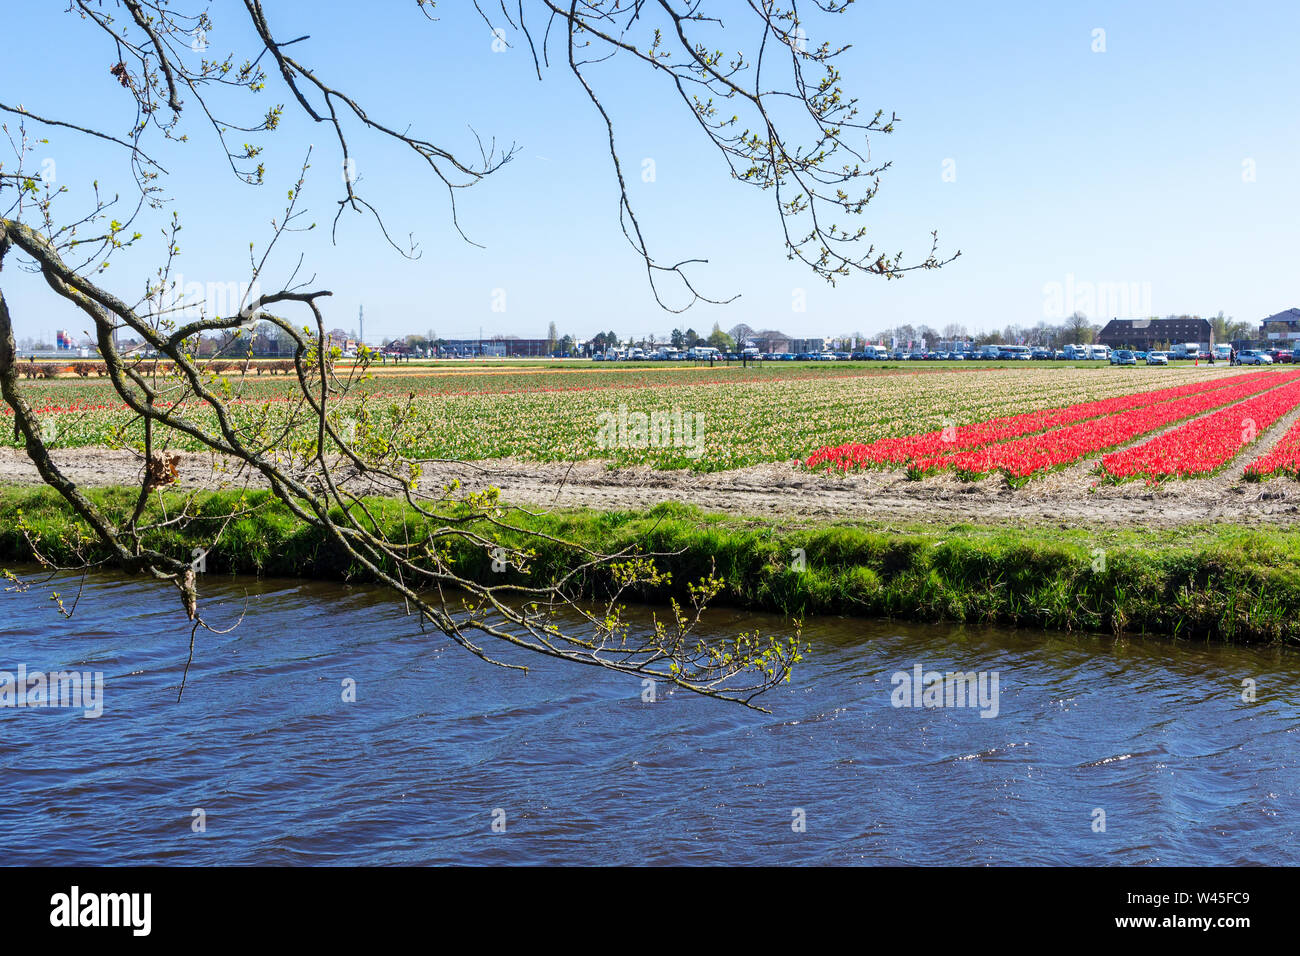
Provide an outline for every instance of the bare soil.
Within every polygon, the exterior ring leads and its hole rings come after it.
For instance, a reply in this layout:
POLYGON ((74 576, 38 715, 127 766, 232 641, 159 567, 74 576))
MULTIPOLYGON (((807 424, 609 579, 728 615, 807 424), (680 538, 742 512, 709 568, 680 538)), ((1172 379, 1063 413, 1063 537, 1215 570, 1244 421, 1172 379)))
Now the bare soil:
MULTIPOLYGON (((1282 478, 1251 484, 1240 479, 1242 466, 1273 445, 1300 416, 1300 410, 1281 420, 1237 460, 1216 476, 1166 482, 1154 487, 1136 481, 1117 485, 1100 484, 1093 471, 1094 457, 1012 489, 1001 476, 968 483, 946 473, 911 481, 903 471, 866 471, 843 476, 808 472, 792 462, 771 463, 713 474, 655 470, 647 466, 611 469, 603 462, 545 463, 505 460, 427 465, 425 487, 459 479, 467 492, 496 485, 504 502, 530 508, 587 508, 599 510, 644 510, 664 501, 690 502, 709 512, 780 519, 796 524, 844 518, 905 523, 1047 525, 1074 527, 1083 525, 1162 526, 1213 522, 1291 524, 1300 514, 1300 482, 1282 478)), ((138 485, 143 465, 133 453, 101 448, 56 449, 54 460, 71 480, 85 486, 138 485)), ((257 487, 259 478, 222 472, 212 455, 182 454, 179 463, 179 488, 257 487)), ((41 478, 22 450, 0 447, 0 484, 40 484, 41 478)))

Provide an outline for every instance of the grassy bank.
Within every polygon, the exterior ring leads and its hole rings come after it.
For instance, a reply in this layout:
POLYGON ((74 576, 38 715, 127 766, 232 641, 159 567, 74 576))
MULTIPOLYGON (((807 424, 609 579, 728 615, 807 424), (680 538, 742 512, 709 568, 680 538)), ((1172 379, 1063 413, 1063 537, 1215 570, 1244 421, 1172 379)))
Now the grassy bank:
MULTIPOLYGON (((1026 529, 970 525, 892 526, 861 522, 776 527, 770 522, 701 513, 688 505, 662 505, 649 512, 560 511, 537 517, 515 515, 514 523, 608 552, 634 544, 646 551, 679 552, 657 560, 672 576, 674 592, 715 569, 727 585, 718 603, 801 615, 836 614, 1112 632, 1148 633, 1245 643, 1300 643, 1300 531, 1219 526, 1149 530, 1026 529)), ((207 560, 207 572, 360 580, 366 577, 320 534, 300 524, 267 495, 252 495, 250 514, 230 523, 207 560)), ((41 488, 0 488, 0 562, 28 561, 33 555, 18 516, 50 557, 69 559, 77 536, 74 517, 53 491, 41 488)), ((210 492, 199 499, 207 520, 158 532, 149 543, 184 555, 211 535, 219 517, 231 512, 236 495, 210 492)), ((501 538, 501 544, 533 547, 532 582, 565 571, 583 559, 569 548, 519 536, 501 538)), ((459 573, 491 584, 504 581, 481 550, 462 546, 452 552, 459 573)), ((369 507, 396 539, 420 529, 390 501, 374 500, 369 507)), ((87 492, 94 499, 123 506, 133 499, 127 490, 104 489, 87 492)), ((597 572, 580 582, 588 594, 601 595, 609 580, 597 572)), ((670 588, 640 593, 649 602, 666 601, 670 588)))

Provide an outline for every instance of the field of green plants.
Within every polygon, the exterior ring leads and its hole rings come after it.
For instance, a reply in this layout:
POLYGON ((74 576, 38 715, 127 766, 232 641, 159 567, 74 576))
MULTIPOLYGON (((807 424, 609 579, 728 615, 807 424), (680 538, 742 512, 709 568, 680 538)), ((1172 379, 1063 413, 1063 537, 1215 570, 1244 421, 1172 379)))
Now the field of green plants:
MULTIPOLYGON (((336 418, 363 418, 374 435, 385 435, 385 422, 405 415, 411 424, 401 431, 402 452, 413 457, 480 459, 514 457, 530 461, 605 460, 612 465, 648 464, 657 467, 716 471, 767 462, 807 459, 819 450, 936 433, 1008 417, 1095 403, 1124 396, 1235 378, 1242 371, 1216 368, 919 367, 770 365, 762 367, 641 366, 428 367, 408 364, 380 369, 335 409, 336 418)), ((56 446, 130 445, 141 439, 131 414, 106 380, 92 376, 24 379, 22 388, 56 446)), ((226 368, 217 385, 229 391, 236 420, 248 428, 286 418, 295 407, 293 377, 269 374, 241 376, 226 368)), ((212 411, 193 402, 183 408, 185 416, 211 425, 212 411)), ((197 450, 193 442, 173 435, 171 448, 197 450)), ((0 428, 0 443, 16 444, 12 428, 0 428)))

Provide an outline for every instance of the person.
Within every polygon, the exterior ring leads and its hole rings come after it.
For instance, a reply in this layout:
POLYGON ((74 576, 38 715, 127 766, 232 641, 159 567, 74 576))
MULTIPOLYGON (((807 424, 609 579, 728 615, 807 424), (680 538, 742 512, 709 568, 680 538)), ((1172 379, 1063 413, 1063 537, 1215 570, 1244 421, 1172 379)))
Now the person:
POLYGON ((1235 366, 1238 364, 1238 357, 1236 348, 1234 346, 1230 348, 1230 365, 1235 366))

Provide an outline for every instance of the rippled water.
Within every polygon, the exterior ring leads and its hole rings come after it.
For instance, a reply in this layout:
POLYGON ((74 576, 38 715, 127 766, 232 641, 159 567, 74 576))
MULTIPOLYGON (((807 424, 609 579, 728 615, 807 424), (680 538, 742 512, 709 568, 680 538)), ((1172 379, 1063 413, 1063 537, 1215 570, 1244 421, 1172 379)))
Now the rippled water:
MULTIPOLYGON (((202 633, 183 702, 174 702, 189 639, 175 593, 136 580, 94 577, 72 620, 59 619, 42 593, 0 594, 1 670, 103 670, 104 715, 86 720, 79 710, 0 708, 0 850, 10 863, 748 863, 1177 864, 1296 863, 1300 780, 1296 692, 1300 655, 1291 651, 822 619, 805 628, 813 650, 791 684, 765 698, 771 716, 677 692, 644 704, 639 681, 543 660, 527 676, 493 667, 428 636, 370 590, 318 583, 207 580, 204 598, 208 619, 233 621, 247 605, 243 624, 225 637, 202 633), (973 709, 894 708, 891 675, 920 663, 926 669, 998 672, 1000 714, 989 720, 973 709), (341 681, 357 680, 357 702, 342 702, 341 681), (1257 702, 1240 699, 1246 677, 1257 681, 1257 702), (191 832, 196 807, 206 814, 206 833, 191 832), (1106 811, 1106 832, 1093 832, 1096 809, 1106 811), (792 829, 796 808, 804 812, 806 832, 792 829), (504 812, 505 833, 491 829, 497 810, 504 812)), ((721 629, 782 626, 779 619, 716 610, 710 618, 721 629)))

